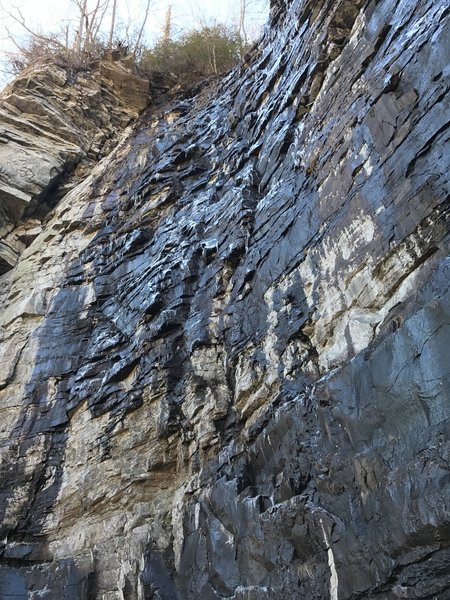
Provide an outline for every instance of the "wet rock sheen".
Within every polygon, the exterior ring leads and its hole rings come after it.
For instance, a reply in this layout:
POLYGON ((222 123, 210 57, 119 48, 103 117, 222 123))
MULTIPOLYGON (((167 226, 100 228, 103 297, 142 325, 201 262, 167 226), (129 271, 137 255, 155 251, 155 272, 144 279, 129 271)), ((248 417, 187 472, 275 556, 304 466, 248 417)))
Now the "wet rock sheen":
POLYGON ((2 163, 0 175, 0 412, 0 599, 61 600, 213 599, 266 600, 448 599, 450 595, 449 444, 449 261, 448 257, 450 12, 446 0, 288 0, 272 2, 270 22, 261 41, 237 70, 165 104, 153 103, 127 128, 139 110, 126 111, 133 96, 140 107, 146 92, 141 81, 125 83, 122 69, 106 65, 99 77, 70 82, 64 73, 35 72, 2 98, 1 150, 16 161, 2 163), (49 77, 59 94, 47 96, 49 77))

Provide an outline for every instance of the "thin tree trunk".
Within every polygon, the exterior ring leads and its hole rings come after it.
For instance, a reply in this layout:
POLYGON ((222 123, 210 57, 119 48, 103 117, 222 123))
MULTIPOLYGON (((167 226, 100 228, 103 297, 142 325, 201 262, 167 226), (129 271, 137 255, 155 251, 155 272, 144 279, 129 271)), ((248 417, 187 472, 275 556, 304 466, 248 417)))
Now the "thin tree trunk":
POLYGON ((218 72, 217 68, 216 51, 215 42, 213 41, 212 51, 213 63, 213 71, 217 76, 218 72))
POLYGON ((140 45, 144 30, 148 19, 151 0, 147 0, 147 3, 144 18, 139 32, 133 52, 133 55, 136 56, 138 50, 140 45))
POLYGON ((116 12, 117 4, 117 0, 113 0, 112 14, 111 21, 111 26, 110 28, 109 39, 108 47, 111 51, 112 47, 113 39, 115 27, 116 12))
POLYGON ((83 3, 77 2, 76 4, 80 12, 79 17, 79 26, 76 40, 75 49, 75 54, 78 58, 80 56, 83 43, 85 16, 87 8, 87 0, 83 0, 83 3))
POLYGON ((239 28, 239 46, 240 46, 239 50, 241 59, 243 58, 244 52, 245 47, 246 49, 248 39, 245 22, 246 18, 247 0, 240 0, 239 28))
MULTIPOLYGON (((92 49, 95 44, 96 36, 96 32, 101 26, 101 22, 103 17, 98 21, 97 14, 101 5, 101 0, 97 0, 97 3, 93 11, 88 14, 86 10, 86 24, 85 47, 85 51, 88 52, 92 49)), ((105 4, 107 5, 110 1, 106 0, 105 4)))
POLYGON ((100 18, 97 21, 95 28, 92 33, 92 38, 95 40, 99 39, 98 38, 99 32, 107 11, 109 0, 103 7, 103 11, 100 18))
POLYGON ((172 7, 170 4, 167 9, 165 17, 165 21, 163 33, 163 43, 166 47, 169 44, 171 36, 171 32, 172 24, 171 19, 172 11, 172 7))

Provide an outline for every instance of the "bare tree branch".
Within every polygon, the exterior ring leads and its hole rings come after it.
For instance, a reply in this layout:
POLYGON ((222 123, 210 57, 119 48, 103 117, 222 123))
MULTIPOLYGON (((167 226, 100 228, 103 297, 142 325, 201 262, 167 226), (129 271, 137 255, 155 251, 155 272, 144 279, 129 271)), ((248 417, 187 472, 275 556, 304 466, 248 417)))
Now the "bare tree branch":
POLYGON ((112 49, 112 45, 115 28, 116 13, 117 7, 117 0, 113 0, 112 13, 110 30, 109 35, 109 40, 108 45, 109 49, 112 49))
POLYGON ((145 27, 148 19, 151 0, 147 0, 146 8, 145 11, 144 16, 141 27, 139 31, 133 52, 133 54, 135 57, 139 48, 145 27))

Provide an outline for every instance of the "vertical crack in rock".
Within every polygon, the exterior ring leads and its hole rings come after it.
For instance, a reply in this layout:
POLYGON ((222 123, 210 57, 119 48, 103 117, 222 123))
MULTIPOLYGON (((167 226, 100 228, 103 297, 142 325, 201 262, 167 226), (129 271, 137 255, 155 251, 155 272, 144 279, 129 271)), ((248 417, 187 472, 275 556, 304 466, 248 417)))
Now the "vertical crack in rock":
POLYGON ((327 546, 328 559, 328 563, 330 570, 330 600, 338 600, 338 576, 336 568, 332 546, 332 543, 325 529, 322 518, 320 522, 325 542, 327 546))

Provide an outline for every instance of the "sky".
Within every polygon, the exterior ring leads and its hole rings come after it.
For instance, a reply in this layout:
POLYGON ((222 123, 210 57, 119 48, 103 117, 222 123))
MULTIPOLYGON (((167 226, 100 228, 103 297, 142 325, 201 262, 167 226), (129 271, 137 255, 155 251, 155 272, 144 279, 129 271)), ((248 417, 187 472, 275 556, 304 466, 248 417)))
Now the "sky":
MULTIPOLYGON (((5 68, 5 53, 10 52, 14 47, 8 36, 8 31, 17 40, 22 41, 26 36, 26 31, 10 15, 19 16, 18 10, 22 14, 28 28, 39 33, 59 32, 67 24, 75 31, 77 21, 74 6, 75 0, 0 0, 0 87, 7 81, 7 75, 1 71, 5 68)), ((172 5, 172 27, 175 35, 181 31, 191 29, 203 23, 210 24, 216 22, 238 25, 240 0, 151 0, 150 13, 145 32, 146 43, 150 44, 160 36, 163 26, 168 5, 172 5)), ((123 29, 130 26, 136 29, 141 22, 147 0, 118 0, 119 10, 118 21, 123 29)), ((267 20, 269 0, 246 0, 248 4, 247 11, 247 30, 255 35, 267 20)), ((94 6, 97 0, 88 0, 89 6, 94 6)))

